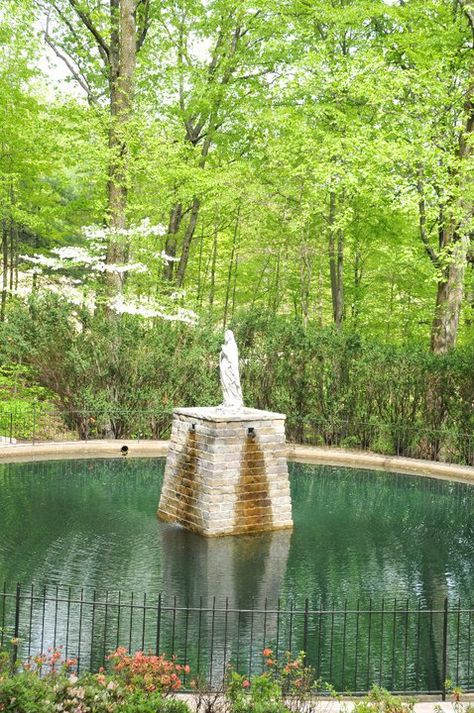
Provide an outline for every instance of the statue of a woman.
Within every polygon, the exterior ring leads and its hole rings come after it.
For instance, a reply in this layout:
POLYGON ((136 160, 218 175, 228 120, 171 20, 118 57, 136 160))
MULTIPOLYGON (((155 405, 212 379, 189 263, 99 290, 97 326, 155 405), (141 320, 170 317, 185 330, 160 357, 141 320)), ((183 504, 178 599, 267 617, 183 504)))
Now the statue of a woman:
POLYGON ((237 345, 232 330, 226 330, 220 356, 220 379, 224 398, 222 406, 226 408, 230 408, 239 409, 243 408, 243 400, 239 374, 238 353, 237 345))

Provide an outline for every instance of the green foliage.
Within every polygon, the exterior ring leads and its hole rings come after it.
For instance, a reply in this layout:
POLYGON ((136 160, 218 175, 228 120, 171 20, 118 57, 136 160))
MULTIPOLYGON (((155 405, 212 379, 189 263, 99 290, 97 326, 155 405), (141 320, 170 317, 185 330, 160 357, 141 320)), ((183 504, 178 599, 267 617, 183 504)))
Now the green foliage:
POLYGON ((373 686, 368 695, 360 700, 355 702, 354 707, 355 713, 411 713, 414 708, 415 701, 411 699, 405 699, 390 693, 386 690, 377 686, 373 686))
MULTIPOLYGON (((104 284, 87 265, 73 271, 32 268, 25 255, 44 254, 58 246, 85 244, 81 226, 106 223, 111 216, 107 187, 111 166, 107 46, 112 43, 110 5, 104 0, 83 2, 81 13, 65 0, 54 3, 47 21, 40 0, 6 0, 0 19, 0 136, 0 187, 2 368, 30 368, 43 391, 35 392, 29 375, 19 380, 4 371, 0 385, 6 411, 28 412, 25 402, 54 400, 68 411, 166 411, 179 403, 214 403, 219 397, 214 358, 223 326, 233 323, 243 343, 244 383, 248 402, 287 412, 291 438, 392 452, 409 452, 467 460, 457 436, 472 433, 473 261, 467 243, 472 233, 472 97, 472 29, 465 3, 437 0, 388 3, 357 0, 303 3, 299 0, 244 2, 231 9, 225 3, 184 0, 138 4, 135 20, 146 36, 134 74, 134 107, 123 129, 126 200, 124 220, 130 226, 148 218, 164 230, 136 239, 126 233, 120 248, 129 261, 144 263, 145 270, 127 275, 122 295, 195 309, 201 322, 198 330, 132 315, 112 319, 103 306, 104 284), (447 290, 447 303, 455 302, 453 336, 462 348, 437 362, 427 355, 436 299, 454 262, 460 274, 447 290), (48 76, 46 55, 55 57, 67 78, 57 86, 48 76), (437 446, 433 432, 441 427, 454 434, 449 442, 437 446), (409 434, 428 428, 428 448, 409 434), (467 250, 456 257, 453 246, 462 238, 467 250), (32 390, 18 394, 20 381, 32 390), (453 227, 452 241, 442 236, 453 227), (333 425, 315 430, 315 422, 333 425), (44 297, 50 291, 64 300, 44 297), (174 259, 164 264, 163 251, 174 259)), ((67 424, 83 436, 96 433, 163 435, 165 422, 132 425, 126 416, 98 422, 72 415, 67 424)))
MULTIPOLYGON (((416 346, 388 344, 350 332, 330 328, 322 329, 311 321, 305 328, 299 320, 254 312, 235 319, 232 324, 240 347, 243 389, 246 402, 260 408, 286 412, 288 440, 370 450, 471 463, 473 458, 469 440, 474 428, 474 351, 468 346, 439 358, 416 346), (433 421, 433 406, 429 396, 434 388, 437 395, 437 418, 433 421)), ((30 309, 18 307, 0 329, 1 344, 0 356, 6 364, 19 357, 29 376, 42 386, 34 394, 55 394, 56 404, 67 413, 66 425, 82 437, 112 435, 116 437, 137 436, 159 438, 167 435, 171 410, 178 405, 214 405, 222 398, 218 381, 218 358, 222 332, 211 325, 193 326, 156 320, 149 322, 132 315, 117 316, 112 322, 100 313, 93 317, 72 312, 67 303, 53 296, 34 300, 30 309)))
POLYGON ((295 320, 269 318, 264 315, 248 315, 241 322, 235 321, 237 338, 242 347, 244 392, 249 400, 262 408, 273 408, 287 414, 288 438, 299 442, 312 441, 315 434, 321 438, 320 444, 365 448, 387 453, 416 454, 427 457, 439 457, 442 446, 449 451, 448 458, 468 459, 469 437, 474 427, 472 410, 469 405, 474 397, 474 353, 472 348, 461 349, 442 358, 431 355, 418 347, 387 344, 352 333, 320 328, 312 323, 306 329, 295 320), (430 419, 432 408, 429 397, 429 384, 434 385, 442 406, 439 421, 433 424, 430 419), (440 429, 452 434, 450 441, 436 446, 435 441, 440 429), (436 451, 423 450, 423 434, 429 439, 436 451))
MULTIPOLYGON (((79 676, 72 671, 77 662, 73 660, 63 660, 60 651, 52 651, 48 655, 38 656, 13 670, 10 664, 10 657, 4 652, 0 652, 0 710, 4 713, 189 713, 189 707, 182 701, 166 697, 165 690, 177 690, 177 685, 172 689, 168 686, 150 686, 149 671, 143 668, 143 661, 148 660, 148 667, 156 660, 162 676, 170 670, 177 671, 182 669, 162 657, 145 656, 141 651, 129 657, 131 662, 139 662, 139 666, 133 677, 125 681, 123 675, 123 671, 114 670, 109 675, 102 671, 96 674, 87 673, 79 676)), ((115 669, 124 656, 120 651, 114 655, 115 669)), ((160 677, 155 675, 154 684, 158 683, 160 677)))
POLYGON ((3 412, 8 413, 22 414, 31 412, 32 404, 46 402, 53 403, 55 396, 53 392, 39 385, 35 381, 33 373, 29 367, 20 363, 15 364, 5 364, 0 367, 0 408, 3 412))
MULTIPOLYGON (((73 322, 69 306, 60 300, 53 297, 34 302, 34 318, 26 308, 17 310, 3 329, 6 345, 14 343, 15 355, 19 354, 32 368, 40 384, 54 391, 62 409, 71 413, 71 421, 84 437, 91 426, 87 415, 103 412, 120 414, 110 426, 117 438, 134 428, 133 433, 137 434, 142 426, 144 436, 160 437, 168 422, 160 422, 160 414, 168 412, 178 403, 192 403, 213 404, 218 397, 219 389, 216 375, 220 336, 206 330, 196 330, 187 325, 172 324, 157 319, 153 326, 133 316, 117 317, 112 323, 101 313, 91 320, 87 316, 82 323, 73 322), (133 425, 126 416, 140 410, 156 417, 145 419, 141 425, 133 415, 133 425)), ((13 355, 7 347, 4 359, 14 359, 13 355)))
POLYGON ((315 697, 322 694, 336 698, 336 694, 331 686, 315 678, 315 672, 313 668, 306 665, 304 651, 294 658, 288 651, 281 660, 274 659, 272 649, 263 649, 264 669, 263 673, 254 675, 249 679, 231 670, 229 679, 225 692, 225 697, 229 700, 231 713, 289 713, 304 710, 311 710, 319 706, 314 701, 315 697))

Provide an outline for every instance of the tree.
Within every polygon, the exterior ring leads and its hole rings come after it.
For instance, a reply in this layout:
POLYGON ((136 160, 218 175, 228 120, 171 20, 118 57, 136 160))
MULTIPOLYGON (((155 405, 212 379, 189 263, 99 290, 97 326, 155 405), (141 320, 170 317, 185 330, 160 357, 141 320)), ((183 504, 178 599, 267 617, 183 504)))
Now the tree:
MULTIPOLYGON (((85 92, 90 103, 100 105, 101 97, 105 95, 109 113, 108 136, 108 178, 106 220, 112 231, 107 250, 108 263, 126 262, 128 254, 128 245, 124 233, 127 223, 127 210, 130 127, 133 113, 137 54, 144 44, 150 25, 150 0, 112 0, 95 4, 82 0, 58 0, 47 4, 44 9, 47 15, 45 38, 48 44, 65 63, 78 83, 85 92), (51 10, 55 16, 53 20, 50 15, 51 10), (84 45, 88 51, 84 54, 84 45)), ((109 272, 107 278, 112 294, 121 290, 122 280, 120 273, 109 272)))

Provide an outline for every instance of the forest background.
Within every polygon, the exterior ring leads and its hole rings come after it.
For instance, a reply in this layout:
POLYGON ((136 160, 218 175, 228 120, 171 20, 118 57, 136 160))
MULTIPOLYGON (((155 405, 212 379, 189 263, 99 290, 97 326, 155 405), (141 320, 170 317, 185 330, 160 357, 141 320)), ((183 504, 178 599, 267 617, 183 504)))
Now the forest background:
POLYGON ((474 2, 464 0, 9 0, 0 6, 0 226, 1 230, 0 377, 2 435, 26 438, 32 413, 51 414, 39 427, 49 436, 73 430, 80 436, 166 436, 172 407, 219 402, 217 359, 224 327, 233 327, 240 345, 244 394, 247 404, 288 413, 288 438, 474 463, 474 250, 473 246, 474 2))

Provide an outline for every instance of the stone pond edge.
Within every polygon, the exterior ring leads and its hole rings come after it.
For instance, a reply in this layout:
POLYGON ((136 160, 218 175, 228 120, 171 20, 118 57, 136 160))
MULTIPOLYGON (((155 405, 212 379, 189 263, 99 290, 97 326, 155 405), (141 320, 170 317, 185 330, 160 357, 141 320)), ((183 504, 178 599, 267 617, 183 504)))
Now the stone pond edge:
MULTIPOLYGON (((388 471, 405 474, 432 477, 470 483, 474 484, 474 467, 365 452, 334 448, 308 446, 288 443, 287 448, 287 457, 289 461, 311 464, 339 466, 388 471)), ((121 448, 126 445, 128 449, 127 457, 165 457, 168 451, 169 441, 149 440, 142 441, 121 439, 115 440, 103 440, 51 442, 4 444, 0 445, 0 462, 25 462, 41 460, 54 460, 80 458, 97 458, 124 457, 121 448)))

